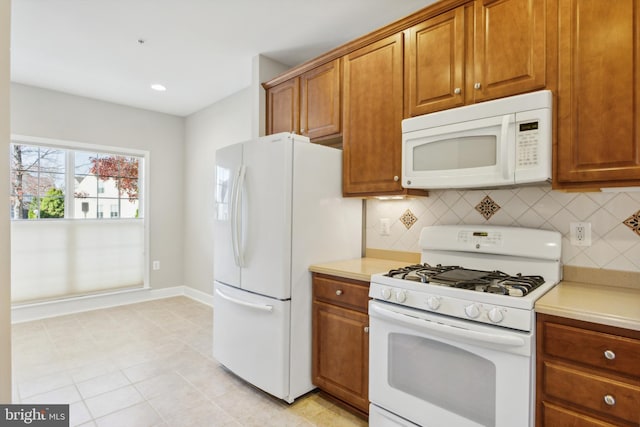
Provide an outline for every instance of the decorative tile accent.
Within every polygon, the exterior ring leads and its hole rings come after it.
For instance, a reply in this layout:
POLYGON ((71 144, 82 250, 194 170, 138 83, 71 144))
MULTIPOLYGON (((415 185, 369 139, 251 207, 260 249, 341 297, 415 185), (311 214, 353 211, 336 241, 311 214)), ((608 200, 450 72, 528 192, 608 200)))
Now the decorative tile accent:
POLYGON ((638 235, 640 236, 640 210, 622 222, 627 226, 634 232, 638 235))
POLYGON ((640 272, 640 192, 598 193, 568 193, 553 191, 549 185, 495 190, 431 190, 428 197, 391 201, 367 200, 367 226, 366 233, 367 247, 373 248, 415 252, 420 252, 419 240, 421 227, 444 224, 478 224, 478 212, 492 224, 556 230, 563 235, 562 264, 579 267, 600 268, 625 271, 640 272), (569 233, 570 223, 583 220, 592 223, 592 247, 571 246, 569 233), (419 219, 412 228, 391 227, 390 236, 380 237, 378 226, 380 218, 400 218, 408 209, 419 219), (491 201, 498 206, 492 208, 491 201))
POLYGON ((501 207, 496 203, 489 196, 485 196, 479 204, 474 207, 486 220, 489 220, 501 207))
POLYGON ((410 209, 407 209, 402 215, 399 220, 404 224, 407 229, 409 229, 414 225, 418 218, 412 213, 410 209))

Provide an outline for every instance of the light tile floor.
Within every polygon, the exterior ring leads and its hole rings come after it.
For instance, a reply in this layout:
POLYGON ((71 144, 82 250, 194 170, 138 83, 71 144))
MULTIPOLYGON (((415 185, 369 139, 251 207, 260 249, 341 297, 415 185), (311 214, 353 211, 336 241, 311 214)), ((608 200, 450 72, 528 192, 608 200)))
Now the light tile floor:
POLYGON ((261 426, 295 427, 312 426, 367 426, 366 422, 334 405, 313 392, 288 405, 252 387, 225 370, 212 356, 212 308, 185 297, 177 297, 17 324, 13 326, 13 347, 14 403, 70 403, 71 426, 125 427, 164 426, 174 427, 261 426))

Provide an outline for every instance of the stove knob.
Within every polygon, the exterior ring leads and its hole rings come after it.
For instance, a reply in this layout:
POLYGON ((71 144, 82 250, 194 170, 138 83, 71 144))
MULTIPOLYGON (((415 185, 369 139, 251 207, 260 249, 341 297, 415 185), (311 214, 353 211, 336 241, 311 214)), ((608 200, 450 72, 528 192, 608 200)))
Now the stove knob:
POLYGON ((490 320, 494 323, 500 323, 504 318, 504 314, 499 308, 495 307, 488 312, 488 316, 490 320))
POLYGON ((381 290, 381 295, 383 299, 388 300, 391 296, 391 291, 387 288, 385 288, 381 290))
POLYGON ((439 297, 433 296, 429 296, 427 299, 427 303, 428 307, 432 309, 432 310, 436 310, 440 307, 441 303, 441 299, 439 297))
POLYGON ((406 299, 406 292, 403 290, 398 290, 396 293, 396 299, 399 303, 403 303, 406 299))
POLYGON ((465 312, 469 318, 475 318, 479 316, 480 314, 480 309, 478 305, 476 304, 471 304, 465 307, 465 312))

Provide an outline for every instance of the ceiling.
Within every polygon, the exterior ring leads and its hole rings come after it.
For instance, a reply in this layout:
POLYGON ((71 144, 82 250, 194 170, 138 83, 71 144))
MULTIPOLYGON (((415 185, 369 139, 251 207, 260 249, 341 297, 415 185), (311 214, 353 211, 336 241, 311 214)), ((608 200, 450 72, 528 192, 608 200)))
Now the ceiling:
POLYGON ((436 0, 83 0, 12 0, 11 81, 180 116, 187 116, 251 84, 252 58, 261 54, 289 66, 294 66, 423 8, 436 0), (149 86, 158 82, 168 89, 164 92, 153 91, 149 86))

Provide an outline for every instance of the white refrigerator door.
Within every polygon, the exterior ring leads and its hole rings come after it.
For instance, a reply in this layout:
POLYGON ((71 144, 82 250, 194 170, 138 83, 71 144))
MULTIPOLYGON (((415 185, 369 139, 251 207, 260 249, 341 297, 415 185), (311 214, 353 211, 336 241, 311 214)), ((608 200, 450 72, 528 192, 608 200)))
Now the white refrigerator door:
POLYGON ((241 189, 242 211, 242 231, 240 252, 243 259, 242 280, 241 288, 255 293, 283 300, 291 298, 291 206, 292 184, 292 143, 290 134, 277 134, 270 137, 244 143, 243 162, 245 169, 244 184, 241 189))
POLYGON ((214 282, 214 304, 215 310, 213 355, 222 364, 242 378, 259 388, 281 399, 292 403, 293 399, 289 392, 289 350, 290 302, 265 297, 214 282))
POLYGON ((240 283, 241 271, 238 258, 237 239, 234 227, 237 221, 235 215, 236 209, 240 208, 238 196, 238 177, 241 171, 243 144, 233 144, 216 151, 214 210, 214 279, 223 283, 238 287, 240 283))

